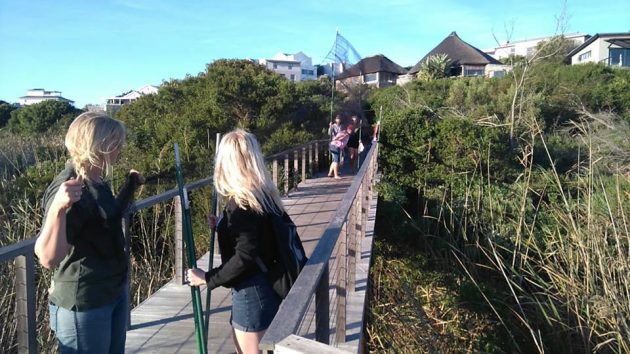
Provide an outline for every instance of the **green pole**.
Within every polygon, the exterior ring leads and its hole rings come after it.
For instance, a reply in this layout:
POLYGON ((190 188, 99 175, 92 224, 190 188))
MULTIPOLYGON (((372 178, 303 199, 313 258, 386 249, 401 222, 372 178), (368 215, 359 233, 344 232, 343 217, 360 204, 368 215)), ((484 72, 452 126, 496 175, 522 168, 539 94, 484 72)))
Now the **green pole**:
MULTIPOLYGON (((178 144, 174 144, 176 168, 176 176, 182 210, 184 242, 186 243, 188 267, 192 269, 197 268, 194 241, 192 233, 192 224, 187 191, 184 183, 181 166, 179 150, 178 144)), ((203 327, 204 324, 203 319, 202 306, 200 290, 198 286, 190 286, 191 290, 195 328, 197 348, 199 354, 207 354, 206 341, 202 338, 206 332, 203 327)))
POLYGON ((330 122, 333 123, 334 119, 334 111, 333 113, 334 107, 334 101, 335 81, 335 63, 333 63, 332 68, 332 76, 331 95, 330 114, 330 122))
MULTIPOLYGON (((333 113, 334 106, 334 102, 335 80, 335 67, 337 55, 336 56, 337 43, 339 34, 337 28, 334 47, 333 52, 334 50, 333 56, 334 54, 335 59, 332 64, 332 77, 331 92, 330 115, 330 123, 332 124, 334 120, 334 111, 333 113)), ((329 157, 329 165, 332 161, 332 157, 330 153, 331 152, 328 153, 329 157)), ((333 137, 329 136, 329 140, 332 140, 333 137)), ((330 125, 329 128, 330 130, 330 125)))
POLYGON ((337 28, 335 42, 333 52, 334 50, 333 56, 334 54, 335 59, 332 64, 332 77, 331 94, 330 115, 330 123, 333 123, 334 119, 333 109, 334 103, 335 80, 335 67, 337 55, 336 56, 337 43, 339 34, 337 28))
MULTIPOLYGON (((211 291, 208 289, 206 289, 206 309, 204 321, 204 327, 206 331, 205 339, 207 344, 209 328, 209 323, 211 300, 211 291)), ((216 224, 215 227, 210 230, 209 251, 208 270, 209 271, 213 268, 214 248, 215 239, 216 231, 216 224)), ((216 216, 218 207, 218 201, 216 188, 213 188, 211 203, 211 214, 216 216)), ((216 134, 215 151, 215 159, 217 154, 221 136, 220 132, 216 134)), ((216 164, 216 158, 215 161, 216 164)))

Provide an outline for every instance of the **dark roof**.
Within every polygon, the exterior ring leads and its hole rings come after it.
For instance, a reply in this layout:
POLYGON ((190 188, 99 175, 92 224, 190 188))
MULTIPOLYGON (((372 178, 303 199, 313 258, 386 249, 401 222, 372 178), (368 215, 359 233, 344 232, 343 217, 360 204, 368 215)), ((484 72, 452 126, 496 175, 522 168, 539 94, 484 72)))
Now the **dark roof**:
POLYGON ((411 74, 417 73, 420 69, 422 63, 431 56, 439 54, 447 54, 449 59, 452 61, 452 66, 467 65, 476 65, 497 64, 501 64, 499 61, 475 47, 464 41, 454 32, 453 32, 448 36, 439 44, 419 61, 409 72, 411 74))
POLYGON ((406 74, 406 70, 382 54, 381 54, 361 59, 358 63, 352 66, 343 72, 338 77, 338 79, 344 79, 350 77, 360 76, 361 75, 379 72, 387 72, 401 75, 406 74))
POLYGON ((598 33, 590 37, 590 38, 567 54, 567 57, 571 57, 592 43, 599 38, 619 37, 630 36, 630 32, 623 32, 619 33, 598 33))

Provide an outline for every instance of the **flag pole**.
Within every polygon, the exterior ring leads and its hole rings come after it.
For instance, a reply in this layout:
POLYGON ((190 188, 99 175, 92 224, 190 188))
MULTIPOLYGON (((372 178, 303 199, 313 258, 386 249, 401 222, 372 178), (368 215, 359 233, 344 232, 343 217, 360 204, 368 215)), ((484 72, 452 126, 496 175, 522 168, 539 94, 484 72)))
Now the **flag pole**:
POLYGON ((332 124, 334 120, 333 116, 334 114, 333 110, 334 106, 334 102, 335 80, 335 70, 337 54, 336 55, 337 44, 339 33, 339 31, 337 27, 334 47, 333 52, 334 59, 332 65, 332 75, 331 94, 330 115, 330 123, 332 124))

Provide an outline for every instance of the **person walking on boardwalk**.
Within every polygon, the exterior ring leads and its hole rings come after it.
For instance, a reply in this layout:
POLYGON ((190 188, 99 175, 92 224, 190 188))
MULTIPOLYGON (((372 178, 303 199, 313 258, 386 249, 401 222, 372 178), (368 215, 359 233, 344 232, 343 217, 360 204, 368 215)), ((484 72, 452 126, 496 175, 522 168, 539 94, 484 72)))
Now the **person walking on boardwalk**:
POLYGON ((265 264, 272 264, 275 256, 275 250, 271 214, 282 215, 285 211, 279 192, 266 168, 260 147, 254 135, 239 129, 225 135, 221 140, 216 157, 214 177, 215 188, 218 194, 227 199, 227 204, 218 225, 215 216, 209 216, 209 226, 217 230, 219 248, 223 264, 206 272, 201 269, 189 269, 186 274, 191 286, 207 284, 208 292, 219 286, 232 287, 232 310, 230 323, 233 328, 233 338, 238 353, 258 353, 258 344, 275 316, 280 301, 267 278, 258 265, 257 259, 265 264))
POLYGON ((346 129, 341 131, 334 137, 329 146, 329 150, 332 157, 332 161, 329 170, 328 176, 337 179, 341 179, 339 172, 340 156, 343 150, 346 146, 354 128, 352 124, 349 124, 346 129))
POLYGON ((101 113, 86 112, 80 115, 71 124, 64 139, 70 158, 64 170, 56 176, 45 192, 43 200, 45 215, 42 229, 35 243, 34 251, 43 267, 55 270, 49 292, 50 325, 57 339, 59 352, 64 353, 124 353, 128 310, 127 276, 128 264, 122 227, 123 212, 131 202, 135 189, 144 182, 144 176, 132 169, 116 198, 103 176, 109 176, 125 142, 126 134, 124 124, 101 113))
POLYGON ((335 118, 335 123, 331 122, 329 126, 328 133, 329 136, 331 141, 332 141, 337 134, 343 130, 342 123, 342 117, 338 114, 335 118))
POLYGON ((359 133, 360 127, 362 122, 358 120, 357 116, 352 116, 351 123, 354 127, 350 136, 348 140, 347 146, 349 154, 349 166, 352 172, 356 168, 355 163, 356 165, 358 154, 359 145, 361 137, 359 133))

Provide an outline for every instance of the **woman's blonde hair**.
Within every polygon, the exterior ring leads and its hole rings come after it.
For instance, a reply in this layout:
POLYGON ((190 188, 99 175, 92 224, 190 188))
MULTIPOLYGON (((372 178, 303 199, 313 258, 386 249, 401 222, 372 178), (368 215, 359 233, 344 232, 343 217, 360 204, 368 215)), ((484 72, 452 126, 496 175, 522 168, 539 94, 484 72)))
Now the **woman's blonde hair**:
POLYGON ((109 117, 103 113, 93 112, 87 112, 78 116, 70 125, 65 138, 65 144, 75 169, 76 173, 84 178, 89 179, 87 172, 92 166, 101 168, 107 175, 111 175, 113 162, 111 158, 111 153, 122 148, 126 139, 126 130, 122 122, 109 117))
POLYGON ((230 198, 241 208, 249 208, 259 214, 270 212, 280 214, 285 211, 277 188, 273 182, 265 164, 259 144, 254 135, 243 130, 238 129, 225 135, 221 140, 215 162, 214 182, 216 190, 220 195, 230 198))

